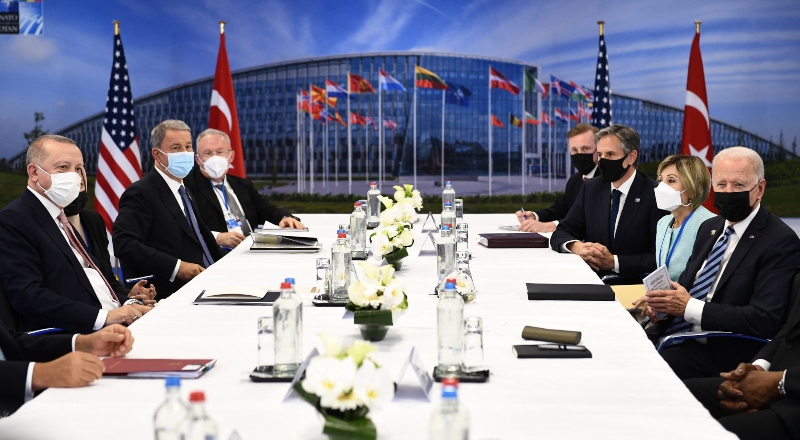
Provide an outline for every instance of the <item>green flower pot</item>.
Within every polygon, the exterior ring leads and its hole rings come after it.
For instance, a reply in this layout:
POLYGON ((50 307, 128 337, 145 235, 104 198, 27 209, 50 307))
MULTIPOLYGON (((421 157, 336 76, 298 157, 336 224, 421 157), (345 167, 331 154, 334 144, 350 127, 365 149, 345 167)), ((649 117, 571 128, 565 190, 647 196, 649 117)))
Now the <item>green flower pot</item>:
POLYGON ((359 329, 362 337, 366 340, 371 342, 375 342, 383 340, 387 334, 390 327, 391 326, 372 324, 359 324, 359 329))

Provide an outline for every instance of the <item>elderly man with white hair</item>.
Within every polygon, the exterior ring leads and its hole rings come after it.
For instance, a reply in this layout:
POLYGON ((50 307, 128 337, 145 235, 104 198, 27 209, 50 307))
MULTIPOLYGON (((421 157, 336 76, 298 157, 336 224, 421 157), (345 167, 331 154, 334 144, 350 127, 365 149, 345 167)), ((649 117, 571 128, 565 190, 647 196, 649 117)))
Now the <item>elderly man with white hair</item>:
MULTIPOLYGON (((766 186, 763 161, 755 151, 742 147, 733 147, 717 153, 712 166, 712 187, 714 191, 714 204, 720 215, 706 221, 700 226, 691 256, 678 283, 672 282, 674 290, 647 291, 647 304, 656 312, 667 314, 668 318, 660 322, 661 336, 690 331, 726 331, 766 339, 774 338, 786 318, 792 280, 800 267, 800 240, 791 228, 761 205, 766 186)), ((739 363, 751 360, 763 344, 751 340, 723 337, 686 341, 663 351, 662 356, 681 379, 717 376, 720 372, 733 370, 739 363)))

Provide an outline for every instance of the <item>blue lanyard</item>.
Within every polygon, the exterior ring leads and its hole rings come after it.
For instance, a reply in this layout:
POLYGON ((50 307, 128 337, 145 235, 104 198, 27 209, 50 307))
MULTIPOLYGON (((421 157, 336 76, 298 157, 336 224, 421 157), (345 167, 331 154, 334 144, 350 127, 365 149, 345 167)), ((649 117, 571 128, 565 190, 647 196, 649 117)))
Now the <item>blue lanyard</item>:
MULTIPOLYGON (((675 249, 681 237, 684 228, 691 218, 695 211, 692 211, 687 217, 682 224, 677 235, 675 240, 669 250, 668 253, 665 264, 668 268, 672 256, 675 249)), ((659 258, 663 247, 664 241, 666 238, 666 231, 663 237, 662 236, 662 241, 659 250, 659 258)))
MULTIPOLYGON (((226 209, 229 213, 230 209, 227 200, 227 194, 226 196, 227 191, 223 191, 216 187, 213 182, 211 182, 212 186, 216 191, 220 192, 226 209)), ((222 183, 223 187, 224 188, 225 188, 224 184, 224 180, 222 183)))

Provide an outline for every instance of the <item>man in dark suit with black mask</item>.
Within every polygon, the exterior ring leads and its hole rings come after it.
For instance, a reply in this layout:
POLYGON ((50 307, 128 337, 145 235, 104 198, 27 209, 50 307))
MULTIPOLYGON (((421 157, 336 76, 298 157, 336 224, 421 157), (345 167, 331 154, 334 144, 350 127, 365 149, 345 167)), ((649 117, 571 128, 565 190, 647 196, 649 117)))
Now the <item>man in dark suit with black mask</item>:
POLYGON ((588 180, 584 184, 573 206, 552 235, 550 242, 552 250, 559 252, 570 252, 579 256, 595 271, 601 276, 615 274, 627 278, 637 278, 656 269, 655 250, 656 225, 659 219, 668 213, 657 208, 654 194, 655 180, 636 171, 639 147, 639 134, 631 128, 623 125, 612 125, 598 132, 595 137, 599 156, 598 166, 602 171, 602 178, 588 180))
POLYGON ((598 131, 597 127, 583 123, 577 125, 568 131, 567 135, 572 165, 579 171, 572 175, 567 181, 564 193, 551 207, 534 211, 517 211, 516 215, 520 224, 517 230, 528 232, 552 232, 556 230, 557 222, 564 218, 575 202, 585 181, 591 178, 600 176, 602 172, 597 165, 599 156, 594 136, 598 131))
POLYGON ((212 232, 219 246, 234 248, 260 224, 267 222, 286 228, 305 228, 299 219, 287 211, 272 204, 259 194, 250 180, 228 174, 235 154, 231 147, 228 135, 220 130, 208 129, 198 135, 196 142, 197 152, 195 160, 196 164, 185 180, 186 187, 195 195, 200 216, 212 232))

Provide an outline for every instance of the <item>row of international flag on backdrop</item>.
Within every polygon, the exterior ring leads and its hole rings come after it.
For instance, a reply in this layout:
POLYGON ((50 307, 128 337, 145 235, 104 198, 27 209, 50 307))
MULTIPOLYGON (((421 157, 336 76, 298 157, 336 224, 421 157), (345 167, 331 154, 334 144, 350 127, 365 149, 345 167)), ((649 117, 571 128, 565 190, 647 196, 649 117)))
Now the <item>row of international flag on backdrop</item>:
MULTIPOLYGON (((115 22, 112 68, 102 127, 95 192, 95 208, 103 218, 109 234, 117 214, 120 195, 127 187, 142 176, 141 156, 128 69, 119 29, 119 22, 115 22)), ((538 125, 551 125, 558 121, 589 121, 600 129, 612 124, 611 95, 608 58, 603 29, 604 22, 597 22, 600 26, 599 47, 594 90, 553 76, 546 85, 525 71, 522 90, 535 92, 545 98, 562 97, 577 101, 577 106, 566 113, 557 108, 552 108, 551 117, 543 110, 538 118, 523 110, 522 118, 509 114, 509 125, 522 128, 525 124, 538 125)), ((699 45, 700 33, 700 22, 696 20, 696 31, 691 48, 687 79, 687 86, 681 147, 681 154, 698 156, 710 167, 714 155, 702 58, 699 45)), ((233 84, 225 45, 224 22, 220 22, 220 44, 209 110, 209 127, 224 131, 230 136, 235 159, 228 173, 240 177, 246 176, 233 84)), ((297 96, 298 109, 311 115, 314 119, 348 125, 336 108, 337 101, 354 93, 377 93, 370 82, 360 76, 348 72, 347 90, 331 80, 326 80, 325 88, 311 86, 309 92, 304 91, 297 96)), ((415 87, 444 91, 444 102, 468 107, 471 91, 464 86, 444 81, 437 74, 420 66, 415 66, 415 87)), ((496 88, 517 95, 521 89, 500 72, 490 66, 490 90, 496 88)), ((379 70, 379 90, 407 92, 406 88, 388 73, 379 70)), ((348 116, 350 125, 377 125, 373 118, 350 112, 348 116)), ((382 123, 385 128, 396 129, 398 124, 386 117, 382 123)), ((491 114, 490 125, 503 127, 503 122, 495 115, 491 114)), ((713 197, 709 197, 705 205, 713 207, 713 197)))

